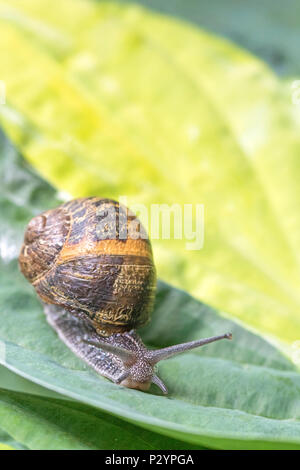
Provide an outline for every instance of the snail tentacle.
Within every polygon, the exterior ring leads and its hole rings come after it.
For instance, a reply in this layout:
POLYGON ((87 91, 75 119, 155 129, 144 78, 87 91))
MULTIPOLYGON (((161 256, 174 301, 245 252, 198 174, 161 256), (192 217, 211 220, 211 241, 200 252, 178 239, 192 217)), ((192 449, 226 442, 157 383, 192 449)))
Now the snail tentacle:
POLYGON ((164 348, 156 350, 150 350, 147 354, 147 358, 152 365, 153 365, 162 360, 168 359, 176 355, 191 349, 197 348, 210 343, 223 339, 232 339, 232 333, 227 333, 222 335, 206 338, 184 343, 179 344, 164 348))
POLYGON ((128 379, 126 378, 130 375, 130 371, 131 370, 128 369, 124 370, 118 378, 114 381, 116 384, 120 384, 123 380, 128 379))
POLYGON ((96 340, 92 340, 88 339, 88 340, 83 339, 83 343, 84 342, 96 348, 98 348, 110 353, 114 354, 120 358, 125 364, 128 363, 134 362, 136 357, 135 357, 134 353, 126 349, 113 344, 109 343, 104 340, 97 338, 96 340))
POLYGON ((153 375, 152 379, 152 383, 153 383, 159 387, 166 396, 168 394, 168 390, 164 383, 157 375, 153 375))

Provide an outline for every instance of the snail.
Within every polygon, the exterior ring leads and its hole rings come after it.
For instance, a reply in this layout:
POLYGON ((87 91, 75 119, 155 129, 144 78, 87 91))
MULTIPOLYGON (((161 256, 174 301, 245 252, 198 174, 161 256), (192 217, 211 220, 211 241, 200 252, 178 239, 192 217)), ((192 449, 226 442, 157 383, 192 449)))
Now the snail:
POLYGON ((70 349, 103 376, 122 386, 146 391, 153 382, 166 394, 167 388, 155 372, 155 366, 159 361, 183 352, 224 338, 231 339, 230 333, 180 344, 156 350, 147 349, 135 330, 145 325, 149 321, 155 298, 156 280, 156 272, 152 254, 151 244, 142 225, 135 215, 124 206, 113 200, 90 197, 71 200, 54 209, 46 211, 32 219, 27 226, 19 258, 20 270, 33 286, 42 301, 48 322, 70 349))

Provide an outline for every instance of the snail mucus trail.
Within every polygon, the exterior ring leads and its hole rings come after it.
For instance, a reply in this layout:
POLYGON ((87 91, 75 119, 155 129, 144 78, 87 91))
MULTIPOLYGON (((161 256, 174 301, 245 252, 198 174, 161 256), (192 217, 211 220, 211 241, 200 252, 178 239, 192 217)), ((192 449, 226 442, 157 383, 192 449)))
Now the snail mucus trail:
POLYGON ((42 301, 48 322, 55 329, 59 336, 75 354, 84 360, 100 374, 123 386, 146 391, 153 382, 166 394, 168 389, 154 371, 154 367, 160 360, 167 359, 185 351, 225 338, 231 339, 230 333, 180 344, 156 350, 150 350, 146 348, 135 330, 143 326, 149 321, 154 302, 156 283, 156 274, 150 242, 140 222, 132 212, 114 200, 91 197, 73 200, 33 218, 28 224, 19 258, 20 269, 26 278, 31 282, 42 301))

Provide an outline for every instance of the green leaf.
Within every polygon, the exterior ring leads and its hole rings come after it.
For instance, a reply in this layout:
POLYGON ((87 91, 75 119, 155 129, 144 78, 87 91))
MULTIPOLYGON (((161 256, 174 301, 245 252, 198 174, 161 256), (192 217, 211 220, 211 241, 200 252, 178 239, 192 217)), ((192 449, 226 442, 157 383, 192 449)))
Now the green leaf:
POLYGON ((64 449, 73 450, 112 449, 116 450, 121 449, 133 450, 135 449, 152 450, 156 448, 163 449, 184 449, 188 447, 185 443, 140 429, 130 424, 98 411, 94 408, 74 402, 58 399, 39 397, 32 395, 0 389, 0 419, 2 427, 8 430, 10 434, 23 443, 30 449, 60 450, 64 449))
MULTIPOLYGON (((24 226, 31 216, 41 209, 39 195, 44 192, 48 195, 47 206, 57 203, 54 191, 34 174, 6 142, 0 155, 0 175, 6 169, 1 190, 0 205, 6 209, 0 212, 0 223, 11 228, 10 232, 2 231, 2 252, 0 276, 0 314, 1 362, 8 368, 38 384, 94 407, 87 414, 98 417, 96 408, 152 431, 199 446, 222 448, 300 448, 300 375, 295 366, 269 343, 219 314, 212 308, 196 300, 186 293, 160 282, 151 324, 140 333, 149 346, 165 346, 174 343, 229 331, 233 333, 233 342, 222 341, 160 363, 159 373, 171 392, 168 397, 161 396, 159 391, 153 387, 150 394, 120 387, 101 377, 91 370, 64 345, 46 322, 41 305, 29 284, 18 271, 16 258, 24 226)), ((0 422, 6 432, 29 447, 48 445, 47 431, 60 423, 59 436, 69 422, 69 445, 79 446, 79 434, 74 431, 74 420, 82 405, 67 405, 54 399, 38 397, 33 405, 32 397, 9 392, 8 397, 1 400, 3 413, 0 422), (45 427, 35 434, 27 433, 19 423, 19 412, 33 430, 42 417, 46 418, 45 427), (74 416, 64 425, 57 414, 54 419, 50 408, 60 403, 64 412, 74 416), (40 416, 31 413, 40 406, 40 416)))
POLYGON ((27 393, 28 394, 40 395, 45 396, 49 396, 53 398, 61 398, 61 396, 43 387, 37 385, 30 381, 26 380, 20 376, 12 372, 4 366, 0 366, 0 387, 5 389, 10 390, 27 393))
POLYGON ((26 447, 18 442, 15 441, 11 436, 1 429, 0 430, 0 450, 18 450, 16 449, 24 450, 27 448, 26 447))
POLYGON ((300 336, 299 295, 300 261, 298 253, 300 238, 300 221, 298 209, 300 203, 298 154, 300 149, 299 112, 291 103, 290 93, 259 60, 232 45, 185 24, 150 13, 139 7, 75 0, 54 0, 50 9, 46 2, 2 0, 0 4, 1 38, 6 47, 1 49, 2 78, 7 84, 7 104, 0 107, 1 120, 6 130, 31 163, 58 188, 75 196, 93 194, 116 198, 127 194, 129 205, 144 203, 150 209, 152 203, 205 204, 205 244, 201 251, 186 250, 186 240, 153 240, 154 253, 159 276, 219 309, 237 317, 255 328, 288 342, 298 340, 300 336))

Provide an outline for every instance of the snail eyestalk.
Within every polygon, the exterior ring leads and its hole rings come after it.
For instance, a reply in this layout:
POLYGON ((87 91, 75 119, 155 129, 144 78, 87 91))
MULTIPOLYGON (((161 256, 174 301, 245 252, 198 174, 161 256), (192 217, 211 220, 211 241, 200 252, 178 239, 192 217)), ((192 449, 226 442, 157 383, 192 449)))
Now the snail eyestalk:
POLYGON ((232 339, 232 333, 227 333, 222 335, 221 335, 193 341, 179 344, 153 351, 149 351, 147 358, 151 364, 155 364, 160 361, 167 359, 183 352, 189 350, 217 341, 223 339, 232 339))

